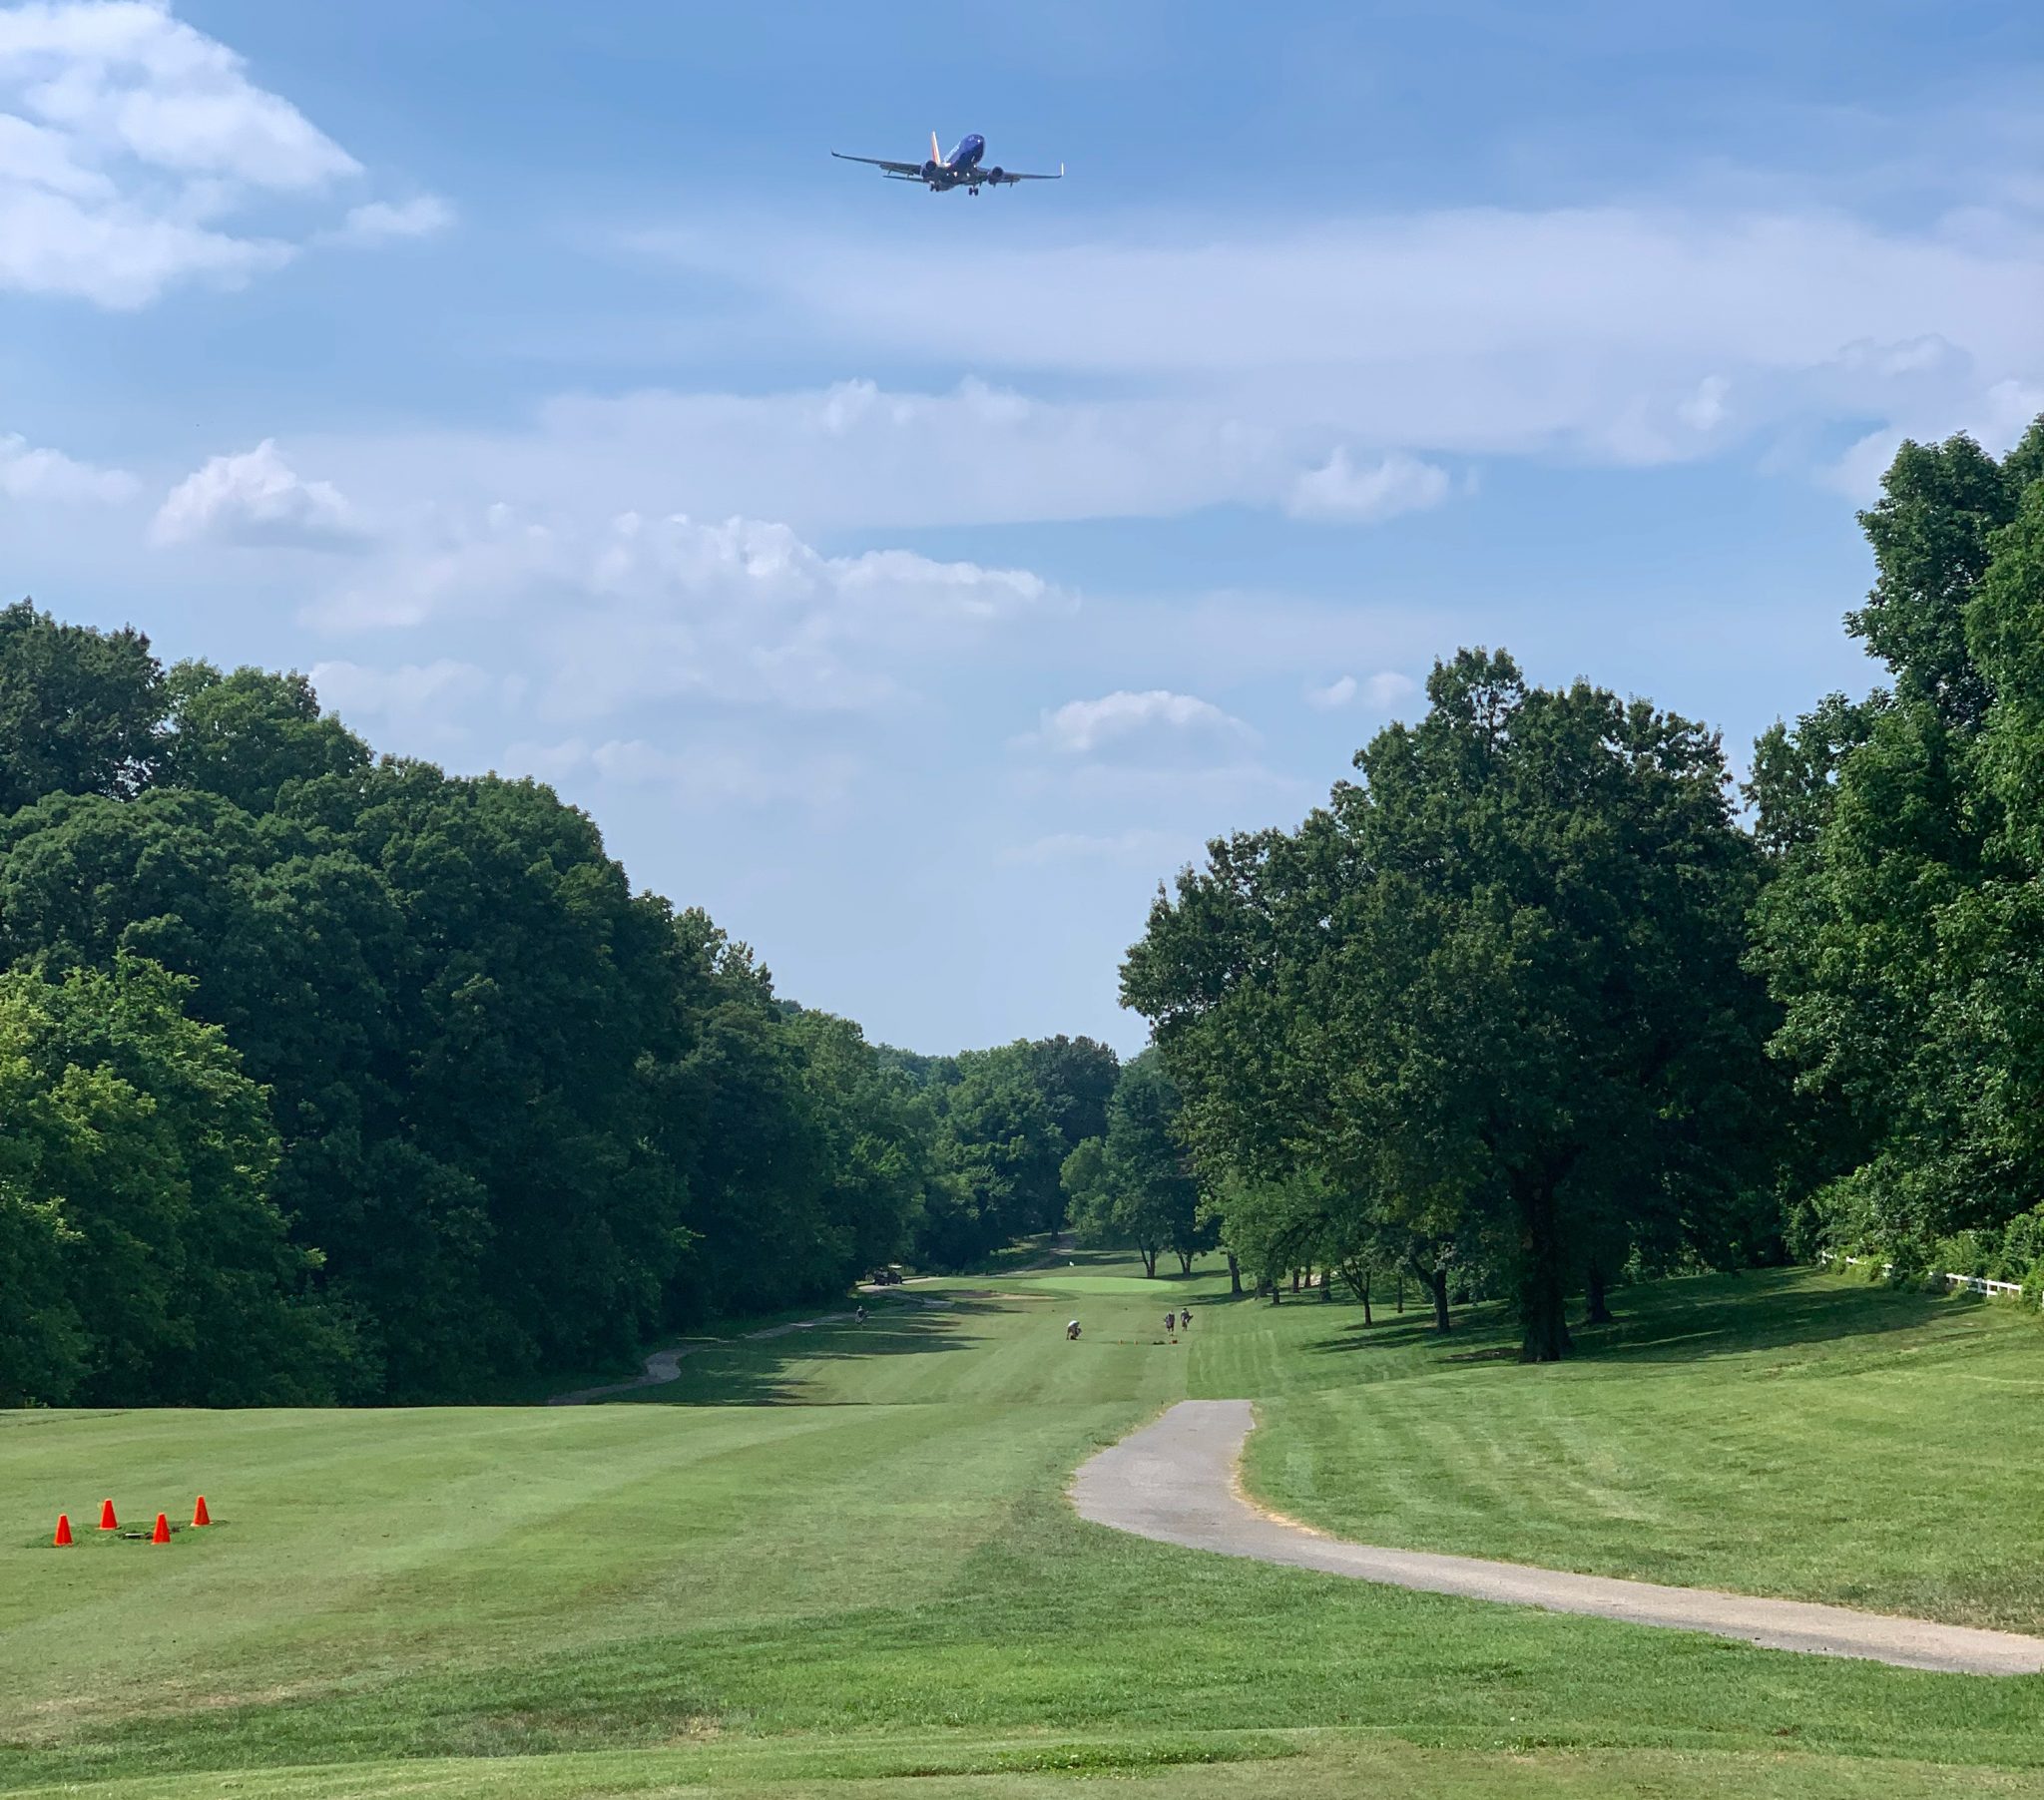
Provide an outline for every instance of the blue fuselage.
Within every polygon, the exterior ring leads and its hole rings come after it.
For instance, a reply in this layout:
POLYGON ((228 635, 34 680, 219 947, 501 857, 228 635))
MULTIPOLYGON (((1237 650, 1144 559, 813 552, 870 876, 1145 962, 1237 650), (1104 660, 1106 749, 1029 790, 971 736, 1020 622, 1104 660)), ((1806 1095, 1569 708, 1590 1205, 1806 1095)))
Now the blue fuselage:
POLYGON ((976 133, 965 136, 954 149, 948 161, 948 167, 954 172, 961 174, 975 170, 985 151, 985 141, 982 135, 976 133))

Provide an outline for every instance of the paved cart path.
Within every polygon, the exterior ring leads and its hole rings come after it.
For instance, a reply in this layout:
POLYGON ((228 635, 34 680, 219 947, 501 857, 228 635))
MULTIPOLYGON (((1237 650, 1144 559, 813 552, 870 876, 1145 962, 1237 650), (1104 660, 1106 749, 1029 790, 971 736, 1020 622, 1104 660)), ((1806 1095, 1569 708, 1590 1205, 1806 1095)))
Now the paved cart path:
POLYGON ((1243 1496, 1238 1461, 1255 1418, 1249 1401, 1186 1401, 1081 1466, 1070 1493, 1082 1517, 1146 1538, 1238 1557, 1309 1569, 1415 1589, 1716 1634, 1780 1649, 1870 1659, 1905 1667, 1996 1675, 2044 1672, 2044 1638, 1864 1612, 1842 1607, 1581 1575, 1465 1557, 1374 1548, 1345 1542, 1264 1512, 1243 1496))

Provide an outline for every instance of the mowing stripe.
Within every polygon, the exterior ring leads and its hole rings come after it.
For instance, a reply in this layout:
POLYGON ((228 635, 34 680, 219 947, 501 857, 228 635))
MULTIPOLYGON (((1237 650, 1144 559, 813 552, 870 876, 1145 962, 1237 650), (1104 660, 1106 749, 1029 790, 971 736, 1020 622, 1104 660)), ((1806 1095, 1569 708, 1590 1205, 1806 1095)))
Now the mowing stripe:
POLYGON ((1581 1575, 1465 1557, 1375 1548, 1343 1542, 1256 1508, 1241 1492, 1238 1461, 1255 1417, 1249 1401, 1181 1401, 1157 1421, 1089 1460, 1075 1476, 1070 1496, 1082 1518, 1145 1538, 1253 1560, 1310 1569, 1407 1588, 1733 1637, 1771 1648, 1874 1660, 1898 1666, 1975 1674, 2010 1675, 2044 1672, 2044 1638, 1865 1612, 1836 1606, 1581 1575))

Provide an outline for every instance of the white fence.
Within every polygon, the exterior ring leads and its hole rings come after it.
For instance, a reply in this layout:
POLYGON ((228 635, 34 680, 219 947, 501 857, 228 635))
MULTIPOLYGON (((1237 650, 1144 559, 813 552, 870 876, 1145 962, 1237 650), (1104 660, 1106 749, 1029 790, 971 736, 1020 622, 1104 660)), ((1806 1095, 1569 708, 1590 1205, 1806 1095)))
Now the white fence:
MULTIPOLYGON (((2020 1298, 2026 1290, 2022 1284, 1952 1273, 1944 1273, 1940 1277, 1949 1287, 1984 1294, 2001 1294, 2020 1298)), ((1826 1263, 1837 1260, 1849 1265, 1860 1265, 1864 1259, 1852 1256, 1834 1257, 1833 1252, 1819 1252, 1820 1260, 1826 1263)), ((1893 1264, 1883 1263, 1880 1271, 1884 1277, 1892 1272, 1893 1264)))

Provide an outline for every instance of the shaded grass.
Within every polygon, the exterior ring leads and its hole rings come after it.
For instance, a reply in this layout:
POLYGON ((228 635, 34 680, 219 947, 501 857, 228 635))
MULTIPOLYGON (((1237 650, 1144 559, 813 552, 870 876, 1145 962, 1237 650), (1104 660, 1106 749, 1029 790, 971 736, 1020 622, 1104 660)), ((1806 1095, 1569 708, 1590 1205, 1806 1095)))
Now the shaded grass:
POLYGON ((2037 1579, 2036 1513, 1995 1488, 2044 1447, 2034 1384, 2044 1333, 1999 1310, 1786 1274, 1623 1295, 1625 1318, 1559 1371, 1450 1360, 1494 1343, 1481 1321, 1441 1344, 1417 1317, 1362 1333, 1349 1306, 1228 1304, 1215 1276, 1169 1286, 1107 1269, 1118 1285, 1086 1288, 1078 1346, 1021 1275, 948 1284, 945 1309, 903 1305, 868 1323, 715 1346, 671 1386, 592 1408, 0 1415, 0 1788, 258 1794, 743 1792, 830 1779, 963 1793, 1028 1793, 1087 1772, 1140 1782, 1165 1767, 1173 1795, 1353 1792, 1360 1781, 1437 1794, 2015 1792, 2044 1768, 2044 1678, 1984 1680, 1767 1652, 1722 1640, 1418 1594, 1148 1544, 1077 1521, 1061 1490, 1082 1457, 1186 1395, 1250 1395, 1264 1403, 1251 1480, 1278 1505, 1361 1536, 1654 1575, 1753 1558, 1757 1585, 1839 1599, 1843 1584, 1914 1580, 1963 1615, 2021 1603, 2037 1579), (202 1489, 225 1526, 155 1546, 43 1550, 56 1510, 180 1511, 202 1489), (1978 1390, 2002 1393, 2006 1464, 1964 1474, 1909 1450, 1978 1390), (1178 1347, 1153 1342, 1159 1291, 1190 1295, 1196 1322, 1178 1347), (1961 1527, 1926 1524, 1940 1502, 1961 1527))

